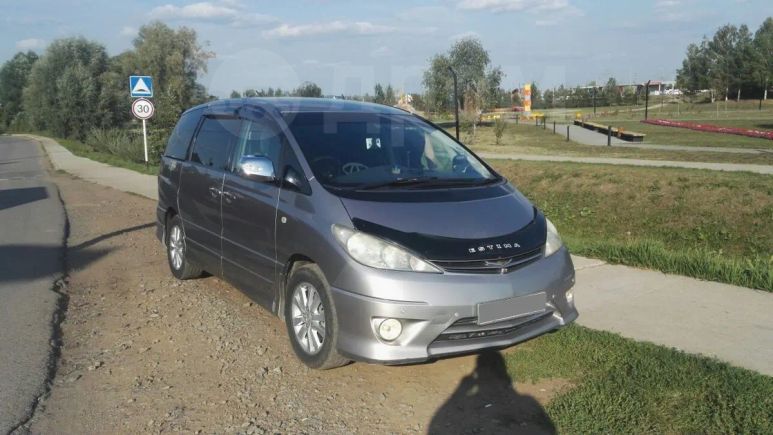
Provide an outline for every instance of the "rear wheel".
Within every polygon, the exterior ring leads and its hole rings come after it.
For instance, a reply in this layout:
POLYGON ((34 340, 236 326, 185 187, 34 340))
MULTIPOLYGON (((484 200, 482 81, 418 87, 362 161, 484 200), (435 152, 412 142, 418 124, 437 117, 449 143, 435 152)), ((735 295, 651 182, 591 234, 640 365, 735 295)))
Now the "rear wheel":
POLYGON ((166 238, 167 246, 167 256, 171 272, 177 279, 184 280, 199 277, 202 273, 202 269, 192 264, 186 256, 187 252, 184 232, 181 220, 176 214, 168 221, 166 238))
POLYGON ((328 369, 342 366, 350 361, 337 353, 337 338, 338 328, 336 312, 332 302, 327 282, 318 266, 314 264, 307 264, 294 269, 288 281, 287 292, 285 299, 285 321, 292 346, 298 358, 308 366, 317 369, 328 369))

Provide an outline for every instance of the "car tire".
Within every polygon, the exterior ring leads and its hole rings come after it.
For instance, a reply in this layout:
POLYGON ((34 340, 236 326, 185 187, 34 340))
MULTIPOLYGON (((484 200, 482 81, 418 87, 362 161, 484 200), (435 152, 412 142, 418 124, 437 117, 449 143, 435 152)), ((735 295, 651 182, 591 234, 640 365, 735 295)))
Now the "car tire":
POLYGON ((190 279, 200 277, 203 273, 202 269, 192 263, 187 257, 187 252, 185 235, 180 216, 176 215, 169 219, 166 230, 166 246, 168 263, 172 273, 177 279, 182 280, 190 279))
POLYGON ((294 269, 288 279, 284 304, 285 321, 290 341, 294 351, 299 359, 310 368, 325 370, 344 365, 351 362, 337 352, 338 329, 337 314, 330 295, 330 288, 320 268, 315 264, 305 264, 294 269))

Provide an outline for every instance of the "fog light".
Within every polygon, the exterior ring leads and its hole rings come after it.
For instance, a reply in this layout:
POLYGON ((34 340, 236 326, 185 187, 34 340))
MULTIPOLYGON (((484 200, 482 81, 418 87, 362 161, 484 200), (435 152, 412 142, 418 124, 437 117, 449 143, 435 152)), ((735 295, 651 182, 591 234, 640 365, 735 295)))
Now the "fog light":
POLYGON ((566 299, 568 304, 573 305, 574 303, 574 296, 573 287, 566 292, 566 299))
POLYGON ((402 325, 400 321, 396 319, 390 318, 382 321, 378 328, 378 333, 381 338, 386 341, 392 341, 399 337, 402 331, 402 325))

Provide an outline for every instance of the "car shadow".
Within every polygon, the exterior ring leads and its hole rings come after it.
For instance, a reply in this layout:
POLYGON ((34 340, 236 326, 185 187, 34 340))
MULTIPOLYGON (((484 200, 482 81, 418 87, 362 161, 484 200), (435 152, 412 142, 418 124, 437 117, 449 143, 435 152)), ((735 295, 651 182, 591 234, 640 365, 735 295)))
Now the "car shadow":
POLYGON ((428 427, 428 434, 508 433, 529 434, 556 434, 555 426, 539 402, 531 396, 517 393, 513 385, 513 381, 507 371, 504 359, 499 351, 485 351, 478 355, 475 368, 472 373, 464 377, 452 395, 438 410, 433 417, 428 427))
MULTIPOLYGON (((0 246, 0 284, 30 280, 46 277, 62 275, 64 271, 65 257, 65 246, 56 245, 12 244, 0 246)), ((144 224, 128 227, 101 235, 67 248, 66 264, 69 270, 80 270, 110 253, 114 249, 107 247, 96 247, 92 246, 108 239, 128 233, 153 227, 156 223, 150 222, 144 224)))
POLYGON ((49 196, 45 187, 28 187, 24 188, 15 188, 0 190, 0 210, 3 210, 30 203, 42 200, 47 199, 49 196))

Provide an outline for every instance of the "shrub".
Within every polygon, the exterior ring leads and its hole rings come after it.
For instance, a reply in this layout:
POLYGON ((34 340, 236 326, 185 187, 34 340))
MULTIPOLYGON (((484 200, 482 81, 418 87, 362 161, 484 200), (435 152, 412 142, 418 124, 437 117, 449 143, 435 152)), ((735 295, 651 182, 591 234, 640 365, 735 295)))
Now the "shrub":
POLYGON ((110 129, 92 128, 88 134, 85 143, 96 151, 111 154, 132 162, 144 162, 144 150, 142 136, 141 132, 137 133, 122 129, 110 129))
POLYGON ((506 123, 503 117, 497 117, 494 122, 494 127, 495 141, 496 145, 500 145, 502 137, 505 131, 506 127, 506 123))

